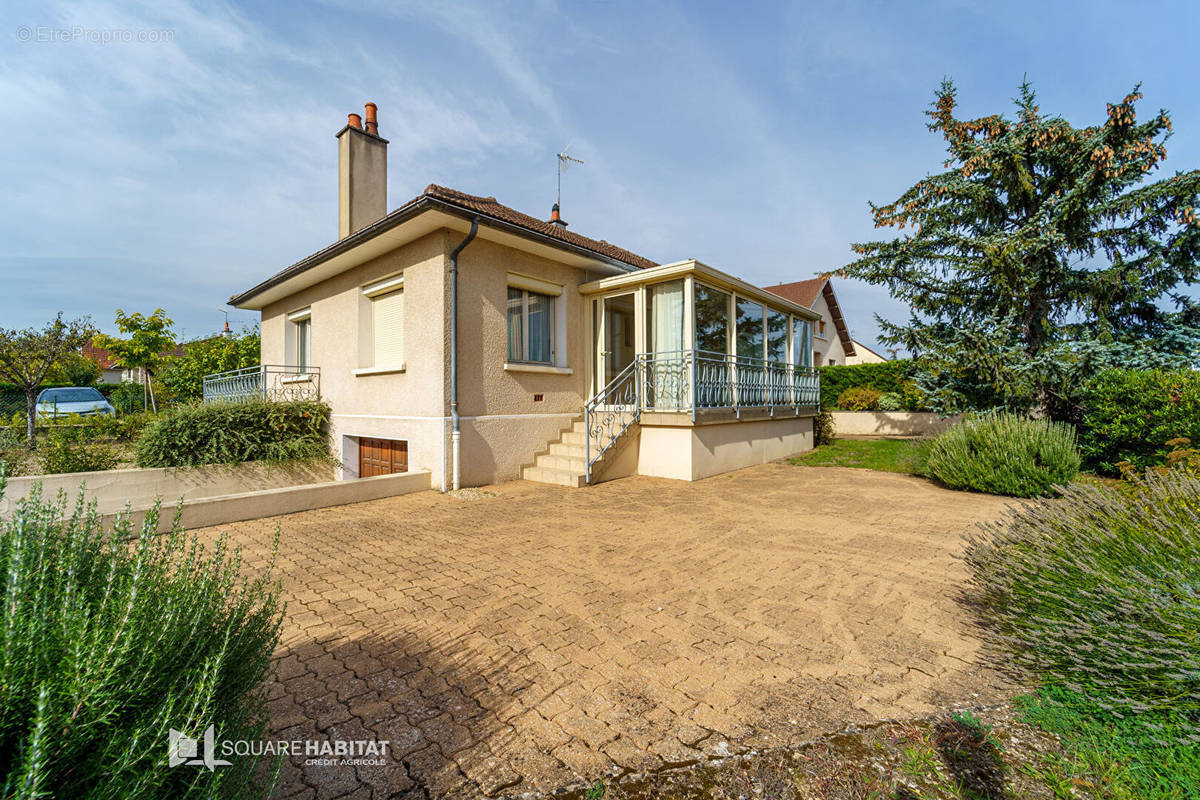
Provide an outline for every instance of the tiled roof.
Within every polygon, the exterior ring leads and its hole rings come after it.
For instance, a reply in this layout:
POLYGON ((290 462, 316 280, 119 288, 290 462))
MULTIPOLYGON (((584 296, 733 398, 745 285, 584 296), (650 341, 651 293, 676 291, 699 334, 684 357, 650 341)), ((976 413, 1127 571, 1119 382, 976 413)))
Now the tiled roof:
POLYGON ((788 300, 808 308, 812 307, 820 295, 828 279, 823 277, 766 287, 764 289, 788 300))
POLYGON ((657 266, 656 262, 605 241, 593 239, 570 231, 563 227, 528 215, 500 203, 492 196, 477 196, 431 183, 420 196, 411 202, 415 202, 423 196, 432 197, 465 209, 493 217, 543 235, 552 237, 641 269, 657 266))
POLYGON ((818 277, 811 279, 768 287, 764 290, 811 309, 824 292, 830 316, 835 325, 846 355, 855 355, 854 345, 834 293, 830 286, 828 277, 818 277))

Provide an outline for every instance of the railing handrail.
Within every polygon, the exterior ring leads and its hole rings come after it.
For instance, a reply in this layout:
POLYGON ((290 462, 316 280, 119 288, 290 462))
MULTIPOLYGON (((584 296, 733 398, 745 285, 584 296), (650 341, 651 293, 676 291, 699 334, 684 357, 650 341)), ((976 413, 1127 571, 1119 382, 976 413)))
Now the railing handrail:
POLYGON ((202 395, 205 402, 216 400, 229 401, 241 401, 254 398, 265 399, 277 399, 284 397, 291 399, 319 399, 320 367, 311 366, 268 364, 259 364, 204 376, 202 380, 202 395), (283 386, 304 381, 312 385, 305 388, 283 386))
MULTIPOLYGON (((584 412, 585 436, 585 482, 590 484, 592 467, 621 437, 634 422, 640 419, 642 400, 640 393, 640 380, 638 376, 642 362, 641 355, 636 357, 604 387, 585 403, 584 412), (634 399, 632 412, 616 432, 611 434, 606 443, 602 438, 598 442, 598 447, 595 457, 591 453, 591 443, 593 432, 592 416, 605 404, 604 400, 614 394, 623 384, 628 382, 632 377, 634 381, 634 399)), ((607 413, 617 413, 611 410, 607 413)))

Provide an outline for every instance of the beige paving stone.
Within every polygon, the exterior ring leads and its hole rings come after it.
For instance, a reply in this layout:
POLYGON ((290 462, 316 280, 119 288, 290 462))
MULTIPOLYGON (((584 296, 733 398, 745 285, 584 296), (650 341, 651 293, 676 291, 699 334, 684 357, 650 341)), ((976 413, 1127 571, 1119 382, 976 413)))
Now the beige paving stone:
MULTIPOLYGON (((771 737, 802 737, 873 717, 932 712, 935 703, 998 701, 1012 689, 997 675, 973 664, 980 647, 954 598, 964 578, 960 536, 978 521, 997 517, 1004 500, 943 490, 906 475, 770 464, 694 483, 635 477, 576 491, 519 482, 493 487, 498 496, 467 503, 432 492, 222 526, 250 565, 265 566, 277 522, 284 532, 276 571, 288 606, 268 693, 273 734, 322 739, 341 729, 390 740, 392 761, 380 768, 288 766, 277 794, 280 799, 349 796, 480 797, 550 791, 616 768, 639 771, 684 763, 771 737)), ((198 532, 207 544, 218 534, 211 529, 198 532)))

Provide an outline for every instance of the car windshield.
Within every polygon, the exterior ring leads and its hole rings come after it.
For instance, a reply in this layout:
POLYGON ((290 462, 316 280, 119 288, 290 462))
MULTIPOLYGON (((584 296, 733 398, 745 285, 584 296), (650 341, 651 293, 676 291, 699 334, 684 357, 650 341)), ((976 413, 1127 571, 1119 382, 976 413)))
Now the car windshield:
POLYGON ((71 403, 96 402, 105 400, 98 390, 87 388, 60 388, 47 390, 39 398, 39 403, 51 404, 56 403, 60 404, 71 403))

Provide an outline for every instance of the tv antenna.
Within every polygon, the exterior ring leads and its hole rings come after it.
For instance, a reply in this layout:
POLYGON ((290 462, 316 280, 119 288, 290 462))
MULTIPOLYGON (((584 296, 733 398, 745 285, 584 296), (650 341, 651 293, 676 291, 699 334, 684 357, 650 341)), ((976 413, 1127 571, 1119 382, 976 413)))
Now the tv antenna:
POLYGON ((561 206, 561 179, 562 173, 568 169, 571 163, 584 164, 583 160, 572 157, 567 154, 568 147, 561 152, 557 154, 557 188, 556 205, 561 206))

